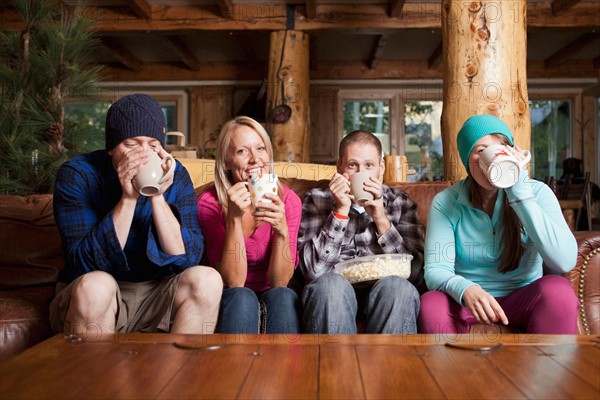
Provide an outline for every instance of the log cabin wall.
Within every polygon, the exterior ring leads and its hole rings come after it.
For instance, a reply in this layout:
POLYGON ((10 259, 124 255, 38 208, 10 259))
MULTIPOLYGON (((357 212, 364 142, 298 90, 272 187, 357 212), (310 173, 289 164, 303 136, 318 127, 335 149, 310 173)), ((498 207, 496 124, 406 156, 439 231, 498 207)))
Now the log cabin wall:
MULTIPOLYGON (((337 144, 341 135, 341 93, 351 86, 364 90, 386 87, 402 97, 402 82, 441 83, 443 76, 441 0, 321 0, 317 1, 291 0, 256 2, 241 0, 125 0, 110 2, 99 0, 64 0, 59 2, 63 12, 69 12, 82 3, 84 12, 96 20, 94 28, 103 44, 93 55, 96 63, 103 65, 106 84, 148 90, 158 97, 165 91, 181 90, 185 93, 188 145, 207 146, 221 124, 233 116, 265 77, 269 51, 268 37, 271 32, 292 29, 310 34, 309 65, 310 161, 331 162, 337 157, 337 144)), ((536 0, 527 2, 527 75, 530 99, 536 100, 537 89, 531 81, 536 80, 548 89, 541 97, 550 98, 553 93, 572 102, 572 156, 584 159, 586 170, 593 172, 592 180, 599 182, 597 162, 598 144, 597 98, 600 94, 599 2, 595 0, 536 0), (586 88, 573 81, 588 79, 586 88)), ((0 30, 22 32, 24 25, 9 0, 0 0, 0 30)), ((397 126, 396 150, 402 152, 401 138, 403 126, 397 126)), ((465 10, 482 1, 457 2, 465 10)), ((396 110, 400 122, 403 110, 396 110)))

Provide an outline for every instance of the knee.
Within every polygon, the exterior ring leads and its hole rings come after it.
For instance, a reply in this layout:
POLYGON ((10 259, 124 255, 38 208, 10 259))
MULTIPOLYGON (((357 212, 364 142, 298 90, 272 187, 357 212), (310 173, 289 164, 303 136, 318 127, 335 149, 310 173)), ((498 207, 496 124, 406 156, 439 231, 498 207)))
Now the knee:
POLYGON ((547 275, 539 279, 538 293, 542 302, 552 304, 553 307, 560 307, 560 306, 571 309, 577 309, 579 305, 575 292, 569 281, 563 277, 558 275, 547 275))
POLYGON ((421 308, 422 312, 432 312, 439 309, 443 308, 447 308, 449 305, 449 297, 445 293, 438 291, 429 291, 420 296, 420 300, 421 308))
POLYGON ((250 305, 252 309, 258 309, 258 298, 256 294, 250 289, 245 287, 232 287, 224 289, 222 303, 228 305, 236 307, 241 307, 245 305, 250 305))
POLYGON ((298 300, 298 296, 295 291, 287 287, 276 287, 268 290, 263 296, 263 300, 268 303, 276 301, 275 302, 287 304, 295 304, 298 300))
POLYGON ((183 289, 190 297, 202 302, 218 303, 220 301, 223 289, 223 284, 221 276, 214 268, 201 266, 197 266, 186 269, 182 274, 179 284, 179 289, 183 289))
POLYGON ((78 281, 74 284, 71 295, 71 304, 80 310, 84 307, 89 307, 108 308, 116 297, 117 289, 117 283, 111 275, 105 272, 99 271, 95 271, 84 274, 80 277, 78 281))
POLYGON ((392 296, 396 297, 400 295, 402 297, 411 299, 417 301, 419 300, 419 294, 416 288, 407 280, 398 276, 388 276, 381 279, 377 282, 373 288, 376 291, 380 291, 383 295, 388 296, 392 296))
POLYGON ((307 302, 311 299, 319 299, 319 301, 334 301, 338 300, 341 301, 346 296, 350 295, 354 296, 354 290, 350 284, 342 275, 334 273, 328 273, 318 278, 305 287, 303 294, 303 302, 307 302))

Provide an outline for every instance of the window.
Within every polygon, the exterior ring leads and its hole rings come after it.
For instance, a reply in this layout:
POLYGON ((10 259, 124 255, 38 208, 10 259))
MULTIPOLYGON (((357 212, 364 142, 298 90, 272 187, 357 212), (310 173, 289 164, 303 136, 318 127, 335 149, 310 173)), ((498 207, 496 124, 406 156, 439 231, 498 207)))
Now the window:
MULTIPOLYGON (((338 108, 341 112, 337 125, 343 127, 339 135, 344 135, 355 129, 364 129, 375 133, 381 141, 385 154, 404 154, 407 158, 410 169, 414 169, 416 173, 408 176, 408 181, 435 180, 444 179, 443 150, 441 134, 442 92, 437 86, 415 87, 409 85, 383 89, 340 89, 338 108)), ((531 174, 535 179, 542 180, 548 176, 561 177, 563 160, 572 156, 572 133, 575 122, 574 113, 577 104, 575 92, 566 95, 540 90, 530 102, 531 130, 531 142, 528 148, 532 153, 531 174)), ((600 100, 598 110, 600 121, 600 100)))
POLYGON ((385 155, 390 154, 390 148, 391 144, 390 135, 390 106, 388 100, 377 100, 375 101, 344 101, 344 130, 343 134, 346 135, 355 130, 364 130, 374 133, 382 143, 382 150, 385 155))
POLYGON ((404 126, 405 156, 407 157, 409 168, 414 169, 416 173, 407 177, 410 182, 414 181, 425 180, 443 180, 443 153, 441 133, 441 115, 443 102, 439 101, 405 101, 404 106, 404 126))
POLYGON ((363 129, 375 134, 381 142, 384 155, 395 154, 401 154, 403 150, 399 140, 399 97, 396 93, 385 90, 344 89, 339 91, 338 104, 338 130, 337 144, 347 134, 356 129, 363 129))
POLYGON ((532 100, 530 104, 531 128, 531 144, 533 175, 537 180, 542 180, 546 177, 553 176, 559 178, 562 174, 562 165, 564 160, 570 156, 571 148, 571 102, 568 100, 532 100))
MULTIPOLYGON (((117 100, 120 96, 113 98, 107 96, 96 102, 80 102, 74 101, 65 105, 65 115, 69 125, 86 126, 86 130, 82 128, 77 137, 70 137, 67 142, 73 155, 84 152, 89 152, 105 148, 105 126, 106 116, 112 102, 117 100)), ((149 93, 160 103, 166 122, 166 131, 186 131, 185 114, 187 107, 182 105, 184 101, 184 96, 179 96, 155 94, 149 93)), ((176 137, 169 136, 166 144, 175 144, 176 137)))

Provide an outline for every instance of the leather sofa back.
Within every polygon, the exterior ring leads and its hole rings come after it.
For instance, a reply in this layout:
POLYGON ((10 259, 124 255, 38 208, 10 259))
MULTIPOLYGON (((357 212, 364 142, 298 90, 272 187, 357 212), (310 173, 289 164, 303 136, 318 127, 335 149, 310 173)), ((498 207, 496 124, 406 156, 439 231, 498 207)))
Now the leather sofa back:
POLYGON ((42 195, 18 196, 0 196, 0 289, 4 290, 36 286, 55 285, 58 274, 64 263, 60 236, 56 227, 53 214, 51 193, 42 195))

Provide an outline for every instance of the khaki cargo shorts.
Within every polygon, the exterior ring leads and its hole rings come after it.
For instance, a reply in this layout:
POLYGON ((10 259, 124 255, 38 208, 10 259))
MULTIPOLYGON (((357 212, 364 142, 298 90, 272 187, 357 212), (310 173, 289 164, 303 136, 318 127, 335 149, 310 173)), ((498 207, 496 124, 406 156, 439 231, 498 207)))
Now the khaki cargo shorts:
MULTIPOLYGON (((118 307, 115 322, 115 332, 121 333, 138 332, 169 332, 172 320, 173 305, 181 274, 171 276, 158 280, 135 283, 131 282, 116 281, 113 277, 104 272, 99 272, 110 276, 117 286, 116 297, 118 307)), ((65 322, 73 288, 83 277, 83 275, 69 284, 58 282, 55 297, 50 305, 50 321, 53 332, 58 333, 64 331, 65 322)), ((99 326, 85 327, 93 336, 92 330, 97 330, 99 326)))

